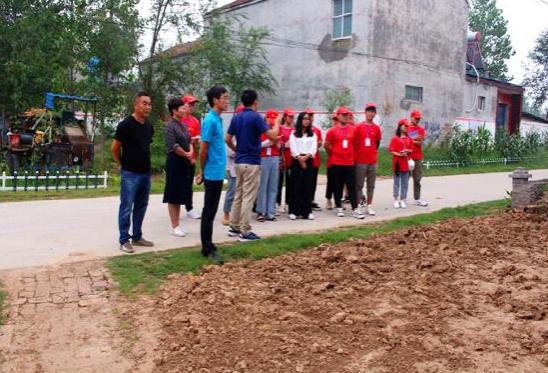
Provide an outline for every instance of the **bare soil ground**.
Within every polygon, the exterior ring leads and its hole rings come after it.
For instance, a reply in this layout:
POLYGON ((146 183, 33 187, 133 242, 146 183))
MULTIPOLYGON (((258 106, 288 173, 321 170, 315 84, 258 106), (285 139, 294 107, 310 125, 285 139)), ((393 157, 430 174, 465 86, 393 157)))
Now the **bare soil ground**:
POLYGON ((356 240, 337 246, 324 245, 312 250, 261 261, 230 263, 222 267, 207 267, 201 275, 172 275, 157 297, 142 297, 134 303, 119 296, 102 262, 87 262, 33 270, 10 271, 0 274, 9 294, 8 323, 0 328, 0 372, 20 373, 95 372, 175 372, 272 373, 279 372, 344 373, 373 372, 548 372, 548 214, 545 210, 532 213, 510 212, 494 216, 441 223, 366 240, 356 240))
POLYGON ((548 215, 510 212, 496 216, 447 222, 362 241, 355 241, 336 246, 323 245, 313 250, 262 261, 229 264, 222 267, 208 267, 201 276, 172 276, 157 300, 146 300, 135 306, 135 324, 147 331, 147 339, 136 344, 138 365, 156 372, 492 372, 548 372, 548 215))

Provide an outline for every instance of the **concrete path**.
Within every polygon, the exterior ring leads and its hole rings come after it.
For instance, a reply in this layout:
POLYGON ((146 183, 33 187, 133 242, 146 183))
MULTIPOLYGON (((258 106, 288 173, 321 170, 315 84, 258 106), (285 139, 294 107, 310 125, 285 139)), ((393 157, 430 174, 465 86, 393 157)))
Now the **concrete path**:
MULTIPOLYGON (((119 255, 117 240, 117 222, 118 196, 108 198, 0 203, 0 211, 3 218, 0 227, 0 269, 6 269, 65 263, 119 255)), ((392 209, 392 179, 378 180, 374 205, 378 216, 359 221, 350 217, 337 218, 332 211, 317 212, 315 221, 291 221, 284 215, 276 222, 253 222, 253 228, 256 233, 263 236, 329 229, 342 226, 361 224, 438 210, 444 208, 504 198, 511 189, 511 180, 508 172, 497 173, 424 178, 423 183, 423 196, 431 203, 428 208, 412 206, 404 210, 392 209)), ((163 250, 181 247, 199 246, 199 220, 189 220, 183 217, 182 224, 190 233, 183 238, 170 235, 166 204, 162 204, 162 195, 153 195, 151 199, 143 227, 144 237, 155 242, 154 250, 163 250)), ((226 236, 226 228, 219 223, 223 214, 219 213, 214 229, 214 241, 221 242, 234 240, 226 236)), ((531 171, 534 179, 548 178, 548 169, 531 171)), ((325 185, 318 185, 317 199, 323 207, 325 185)), ((194 199, 197 208, 201 208, 203 201, 203 193, 196 193, 194 199)), ((139 248, 138 252, 144 252, 143 248, 139 248)))

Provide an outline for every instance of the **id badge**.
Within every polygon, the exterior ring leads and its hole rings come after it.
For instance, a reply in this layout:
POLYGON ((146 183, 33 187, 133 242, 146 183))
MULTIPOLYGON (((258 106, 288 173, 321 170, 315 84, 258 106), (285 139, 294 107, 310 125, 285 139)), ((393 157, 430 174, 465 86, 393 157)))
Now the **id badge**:
POLYGON ((267 156, 271 156, 272 152, 272 148, 270 147, 269 146, 266 150, 266 152, 267 156))
POLYGON ((348 140, 344 139, 346 140, 343 140, 342 145, 343 149, 347 149, 348 147, 348 140))
POLYGON ((371 139, 369 138, 365 138, 365 147, 370 147, 371 145, 371 139))

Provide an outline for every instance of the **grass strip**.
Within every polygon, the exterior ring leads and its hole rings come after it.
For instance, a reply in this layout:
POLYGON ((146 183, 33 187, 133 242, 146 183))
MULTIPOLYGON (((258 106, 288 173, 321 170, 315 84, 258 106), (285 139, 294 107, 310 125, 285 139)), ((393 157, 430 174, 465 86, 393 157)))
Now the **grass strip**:
MULTIPOLYGON (((238 243, 222 245, 222 254, 227 260, 232 261, 247 259, 259 260, 315 247, 323 243, 337 244, 352 239, 362 239, 378 234, 385 234, 406 228, 419 226, 457 218, 468 218, 501 212, 509 206, 506 199, 451 208, 446 208, 435 212, 394 219, 389 221, 346 228, 338 228, 317 233, 301 234, 289 234, 269 237, 253 243, 238 243)), ((199 248, 185 248, 166 251, 114 257, 108 260, 107 265, 114 279, 118 282, 121 292, 127 295, 143 293, 153 294, 170 273, 196 273, 205 265, 211 264, 201 256, 199 248)))
POLYGON ((7 297, 7 293, 4 290, 0 289, 0 325, 3 325, 5 322, 5 314, 4 316, 5 302, 7 297))

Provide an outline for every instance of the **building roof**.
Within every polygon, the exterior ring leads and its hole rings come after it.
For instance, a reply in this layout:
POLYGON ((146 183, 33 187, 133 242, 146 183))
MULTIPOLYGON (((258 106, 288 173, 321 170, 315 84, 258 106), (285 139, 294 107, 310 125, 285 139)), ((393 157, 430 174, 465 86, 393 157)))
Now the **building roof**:
POLYGON ((154 62, 163 57, 167 56, 171 58, 175 58, 183 56, 191 53, 200 43, 200 39, 190 42, 179 44, 164 51, 157 53, 154 57, 145 59, 139 63, 141 64, 145 64, 151 61, 154 62))
MULTIPOLYGON (((521 94, 524 92, 524 88, 522 86, 511 83, 498 79, 480 76, 480 83, 491 86, 495 86, 514 93, 521 94)), ((476 81, 477 77, 475 73, 466 73, 466 81, 476 81)))
POLYGON ((527 112, 523 111, 521 117, 533 120, 535 120, 534 121, 543 123, 548 124, 548 118, 543 118, 537 115, 527 112))
POLYGON ((266 0, 236 0, 228 4, 215 9, 207 13, 206 17, 213 14, 218 13, 220 13, 233 10, 240 7, 245 6, 251 3, 264 1, 266 0))

